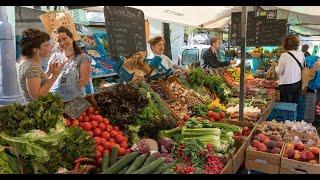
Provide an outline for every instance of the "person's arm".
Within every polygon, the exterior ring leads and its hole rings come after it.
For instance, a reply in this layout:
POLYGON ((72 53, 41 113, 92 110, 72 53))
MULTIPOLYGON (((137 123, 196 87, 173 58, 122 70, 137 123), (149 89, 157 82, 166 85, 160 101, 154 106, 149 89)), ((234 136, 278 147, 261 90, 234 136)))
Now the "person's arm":
POLYGON ((85 56, 80 65, 80 77, 78 83, 78 88, 81 88, 88 84, 88 83, 90 79, 91 68, 91 64, 89 60, 88 61, 88 57, 85 56))
POLYGON ((285 65, 285 60, 284 53, 282 56, 281 54, 278 65, 275 69, 277 74, 280 75, 282 75, 284 71, 285 65))
POLYGON ((215 67, 222 67, 229 66, 230 65, 230 61, 223 62, 219 61, 218 57, 217 56, 215 52, 213 55, 213 63, 215 67))
POLYGON ((52 71, 51 73, 52 69, 53 61, 56 60, 56 56, 57 56, 55 52, 54 55, 53 53, 49 59, 47 69, 45 72, 45 75, 46 73, 47 77, 50 77, 52 73, 52 71))
POLYGON ((59 75, 53 75, 41 86, 40 70, 32 69, 31 69, 27 71, 26 84, 28 93, 32 100, 34 100, 38 98, 40 96, 47 95, 58 76, 59 75))

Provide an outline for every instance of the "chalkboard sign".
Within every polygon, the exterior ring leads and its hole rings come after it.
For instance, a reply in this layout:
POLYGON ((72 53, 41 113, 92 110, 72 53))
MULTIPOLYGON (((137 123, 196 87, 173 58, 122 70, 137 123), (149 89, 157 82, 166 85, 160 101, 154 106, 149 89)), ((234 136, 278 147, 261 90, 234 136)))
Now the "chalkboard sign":
POLYGON ((73 119, 77 119, 85 110, 91 106, 91 104, 86 100, 82 98, 78 97, 74 99, 65 104, 64 113, 73 119))
POLYGON ((146 51, 147 47, 146 46, 146 37, 145 24, 144 13, 140 10, 123 6, 104 6, 104 12, 106 25, 106 29, 109 36, 109 55, 112 59, 116 59, 120 56, 128 57, 135 53, 139 51, 146 51))
POLYGON ((166 43, 165 44, 164 54, 171 59, 172 59, 171 47, 170 34, 170 27, 169 23, 163 23, 163 28, 164 38, 166 43))
MULTIPOLYGON (((254 11, 249 11, 247 18, 247 31, 246 46, 280 46, 282 38, 286 36, 287 30, 287 19, 268 19, 267 16, 263 16, 255 17, 254 11)), ((241 45, 241 12, 232 13, 231 20, 231 43, 233 46, 237 46, 241 45)))

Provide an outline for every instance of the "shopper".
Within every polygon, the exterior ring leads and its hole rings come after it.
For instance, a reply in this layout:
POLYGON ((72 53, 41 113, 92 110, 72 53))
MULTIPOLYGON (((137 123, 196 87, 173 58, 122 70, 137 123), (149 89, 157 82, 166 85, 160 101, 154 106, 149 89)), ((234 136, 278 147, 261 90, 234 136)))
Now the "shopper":
POLYGON ((18 64, 18 73, 19 81, 24 97, 27 102, 37 99, 39 96, 46 95, 56 80, 61 71, 63 67, 63 64, 59 64, 57 61, 53 61, 49 64, 48 69, 49 71, 45 73, 41 67, 41 59, 49 56, 51 48, 52 48, 49 42, 50 38, 48 34, 40 31, 36 29, 28 29, 23 31, 22 38, 20 41, 21 51, 21 55, 22 55, 18 64))
POLYGON ((308 52, 309 46, 310 45, 304 44, 302 47, 302 52, 303 52, 305 57, 310 56, 312 55, 308 52))
MULTIPOLYGON (((185 71, 183 68, 179 67, 177 66, 179 65, 174 64, 170 58, 163 54, 164 53, 164 49, 165 41, 163 37, 159 35, 157 36, 149 39, 148 42, 150 45, 150 49, 151 47, 152 52, 148 57, 148 59, 151 59, 155 57, 156 56, 160 56, 162 59, 162 65, 167 69, 171 68, 174 70, 185 71)), ((155 72, 153 72, 152 71, 151 76, 155 74, 155 72)))
POLYGON ((59 50, 51 56, 49 62, 56 60, 61 63, 65 63, 65 65, 57 80, 52 87, 51 92, 61 94, 66 102, 67 101, 73 99, 77 97, 83 97, 86 95, 85 90, 85 85, 89 84, 91 70, 90 57, 86 54, 82 53, 73 38, 73 34, 65 27, 61 26, 53 31, 58 45, 59 50))
POLYGON ((276 68, 276 73, 278 74, 279 78, 280 100, 281 102, 298 103, 301 93, 301 88, 302 84, 301 79, 301 71, 300 64, 303 68, 305 65, 305 59, 304 55, 301 51, 297 51, 299 46, 299 40, 297 36, 293 35, 289 35, 283 39, 283 47, 285 51, 280 57, 278 66, 276 68))
POLYGON ((221 59, 217 58, 219 57, 218 52, 219 54, 219 50, 221 47, 221 41, 219 38, 215 37, 213 37, 210 42, 211 48, 207 49, 204 53, 203 57, 204 63, 203 67, 206 68, 216 68, 229 66, 231 64, 235 64, 236 62, 235 60, 225 61, 224 63, 221 59))

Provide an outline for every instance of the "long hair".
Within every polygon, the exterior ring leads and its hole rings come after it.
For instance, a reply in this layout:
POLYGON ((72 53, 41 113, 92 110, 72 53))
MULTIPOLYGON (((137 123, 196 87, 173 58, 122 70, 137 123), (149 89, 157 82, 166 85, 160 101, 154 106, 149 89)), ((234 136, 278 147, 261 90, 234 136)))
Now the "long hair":
POLYGON ((27 58, 32 58, 33 54, 33 49, 36 48, 40 48, 41 44, 45 42, 50 40, 50 37, 48 33, 40 31, 41 30, 35 29, 30 28, 23 31, 21 41, 20 39, 21 52, 22 56, 29 57, 27 58))
MULTIPOLYGON (((53 31, 54 34, 64 33, 71 38, 73 38, 73 35, 70 30, 63 26, 60 26, 60 27, 54 30, 53 31)), ((77 45, 75 41, 73 41, 73 48, 75 52, 76 55, 80 55, 81 54, 81 50, 80 49, 77 45)))

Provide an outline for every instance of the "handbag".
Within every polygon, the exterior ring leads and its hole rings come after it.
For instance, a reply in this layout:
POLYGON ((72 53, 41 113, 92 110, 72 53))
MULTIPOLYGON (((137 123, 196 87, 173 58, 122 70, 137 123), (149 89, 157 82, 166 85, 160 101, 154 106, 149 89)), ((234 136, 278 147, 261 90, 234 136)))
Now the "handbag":
POLYGON ((318 68, 318 66, 316 62, 312 67, 313 68, 303 67, 302 65, 298 60, 291 52, 287 52, 288 54, 292 56, 299 66, 301 70, 301 79, 302 83, 301 87, 302 93, 305 93, 309 82, 311 80, 315 77, 316 72, 318 68))

